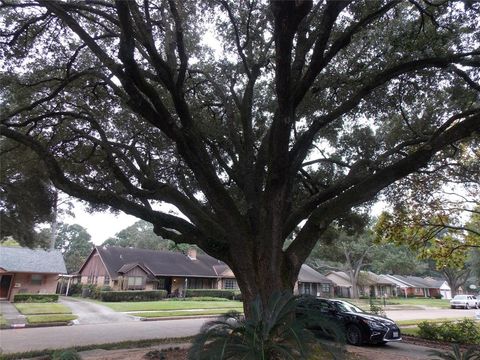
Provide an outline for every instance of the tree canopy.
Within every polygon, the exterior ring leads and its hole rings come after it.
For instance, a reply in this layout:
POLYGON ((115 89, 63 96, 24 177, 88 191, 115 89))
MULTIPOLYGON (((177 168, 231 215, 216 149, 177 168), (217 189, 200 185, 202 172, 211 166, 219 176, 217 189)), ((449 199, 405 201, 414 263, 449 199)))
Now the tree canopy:
POLYGON ((87 230, 80 225, 76 224, 65 224, 63 223, 59 225, 55 240, 55 248, 61 250, 63 254, 68 274, 79 270, 92 250, 94 245, 91 241, 91 237, 87 230))
POLYGON ((381 191, 390 191, 392 199, 408 192, 427 198, 446 181, 455 181, 458 161, 478 149, 480 124, 479 88, 479 4, 453 1, 246 1, 96 1, 2 0, 1 11, 1 134, 33 150, 44 162, 54 185, 69 195, 82 199, 99 209, 111 207, 152 223, 156 234, 179 243, 192 243, 227 263, 235 273, 246 303, 259 294, 264 302, 274 290, 292 290, 298 271, 324 230, 353 210, 369 205, 381 191), (158 209, 165 202, 179 209, 171 214, 158 209), (286 238, 293 240, 285 247, 286 238))
POLYGON ((190 245, 186 244, 176 244, 172 241, 158 236, 154 233, 152 224, 142 220, 139 221, 115 234, 115 236, 104 241, 103 246, 110 246, 129 247, 154 250, 171 251, 180 251, 186 253, 190 245))

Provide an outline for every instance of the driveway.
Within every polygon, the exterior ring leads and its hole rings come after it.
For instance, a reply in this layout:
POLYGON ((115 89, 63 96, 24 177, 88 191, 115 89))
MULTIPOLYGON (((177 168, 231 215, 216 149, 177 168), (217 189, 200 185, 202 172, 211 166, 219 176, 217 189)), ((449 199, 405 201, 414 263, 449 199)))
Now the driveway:
POLYGON ((65 305, 71 309, 73 314, 77 315, 78 319, 73 323, 82 325, 93 324, 114 323, 135 321, 134 317, 121 313, 115 311, 105 306, 87 300, 69 297, 60 297, 59 302, 65 305))

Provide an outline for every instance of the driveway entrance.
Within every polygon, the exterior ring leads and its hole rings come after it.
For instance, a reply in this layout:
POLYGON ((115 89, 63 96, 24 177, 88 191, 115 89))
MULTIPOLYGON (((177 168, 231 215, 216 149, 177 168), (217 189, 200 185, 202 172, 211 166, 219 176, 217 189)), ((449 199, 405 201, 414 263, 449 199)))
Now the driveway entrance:
POLYGON ((100 324, 105 323, 128 322, 135 321, 134 318, 125 314, 116 312, 109 308, 91 301, 77 298, 67 297, 60 297, 59 302, 67 306, 71 309, 73 314, 77 315, 78 319, 73 323, 80 324, 100 324))

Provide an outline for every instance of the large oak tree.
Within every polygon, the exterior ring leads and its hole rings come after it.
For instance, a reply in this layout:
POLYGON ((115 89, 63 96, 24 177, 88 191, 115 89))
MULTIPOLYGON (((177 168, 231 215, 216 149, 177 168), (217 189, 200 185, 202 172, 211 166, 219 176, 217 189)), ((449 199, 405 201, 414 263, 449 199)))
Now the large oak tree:
MULTIPOLYGON (((54 186, 99 208, 115 208, 154 224, 155 233, 176 242, 196 244, 211 255, 225 261, 233 270, 247 302, 259 294, 263 301, 275 290, 291 291, 301 265, 325 230, 360 205, 372 202, 382 190, 402 186, 402 179, 414 180, 419 171, 429 171, 427 181, 454 165, 451 160, 478 145, 480 125, 479 88, 479 4, 474 2, 435 1, 214 1, 99 1, 3 0, 1 6, 2 125, 1 134, 34 150, 43 159, 54 186), (165 213, 158 209, 161 202, 177 206, 178 213, 165 213)), ((415 192, 423 192, 427 186, 416 184, 415 192)))

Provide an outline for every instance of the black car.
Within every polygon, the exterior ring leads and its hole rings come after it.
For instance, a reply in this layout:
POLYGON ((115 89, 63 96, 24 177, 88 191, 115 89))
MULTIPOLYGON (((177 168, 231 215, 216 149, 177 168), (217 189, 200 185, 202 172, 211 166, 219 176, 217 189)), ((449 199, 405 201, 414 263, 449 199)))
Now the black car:
POLYGON ((380 316, 367 313, 354 305, 342 300, 326 299, 320 299, 312 297, 302 297, 297 300, 296 315, 298 319, 304 320, 307 328, 319 331, 325 335, 331 336, 338 339, 340 334, 349 344, 356 345, 360 345, 365 343, 378 344, 383 344, 388 342, 401 340, 401 334, 400 330, 393 320, 380 316))

